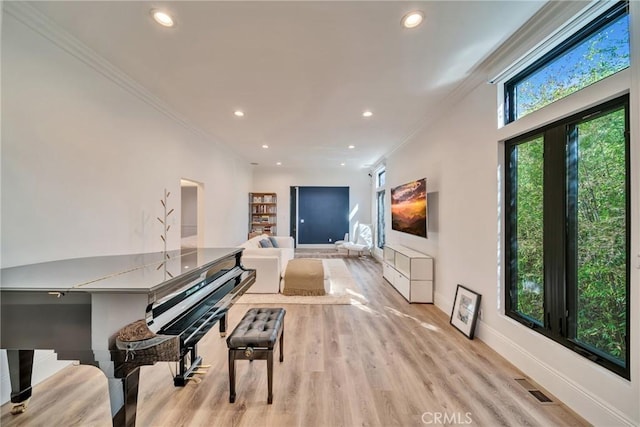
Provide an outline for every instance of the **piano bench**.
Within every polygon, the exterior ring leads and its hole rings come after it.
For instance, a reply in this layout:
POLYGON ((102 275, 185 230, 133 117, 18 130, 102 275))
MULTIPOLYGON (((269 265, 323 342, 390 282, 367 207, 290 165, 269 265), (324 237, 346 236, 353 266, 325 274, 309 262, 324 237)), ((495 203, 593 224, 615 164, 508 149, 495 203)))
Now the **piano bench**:
POLYGON ((267 360, 268 386, 268 404, 272 403, 273 398, 272 391, 273 367, 273 350, 279 338, 280 342, 280 352, 279 361, 283 362, 284 318, 286 311, 282 308, 253 308, 248 310, 240 322, 227 338, 227 345, 229 349, 228 359, 229 365, 230 403, 234 403, 236 397, 235 388, 235 360, 267 360))

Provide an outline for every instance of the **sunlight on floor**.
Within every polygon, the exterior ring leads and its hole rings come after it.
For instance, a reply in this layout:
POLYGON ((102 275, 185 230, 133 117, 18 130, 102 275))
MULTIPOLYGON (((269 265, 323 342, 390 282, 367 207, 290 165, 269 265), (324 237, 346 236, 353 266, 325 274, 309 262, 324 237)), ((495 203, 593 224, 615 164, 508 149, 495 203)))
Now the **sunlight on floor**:
POLYGON ((385 305, 385 310, 399 317, 402 317, 411 319, 415 321, 422 327, 428 330, 430 330, 436 332, 440 332, 440 328, 436 326, 426 322, 421 321, 418 319, 414 317, 407 314, 401 312, 393 308, 386 306, 385 305))

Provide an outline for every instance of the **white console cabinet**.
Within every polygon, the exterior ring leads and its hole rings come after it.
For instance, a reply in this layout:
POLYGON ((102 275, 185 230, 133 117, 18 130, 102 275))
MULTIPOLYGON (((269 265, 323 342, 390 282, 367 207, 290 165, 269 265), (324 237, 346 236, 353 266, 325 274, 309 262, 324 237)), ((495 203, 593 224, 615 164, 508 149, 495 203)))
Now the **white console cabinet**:
POLYGON ((433 303, 433 258, 428 255, 424 254, 400 245, 389 244, 384 246, 383 252, 384 256, 383 269, 383 277, 402 295, 411 303, 433 303))

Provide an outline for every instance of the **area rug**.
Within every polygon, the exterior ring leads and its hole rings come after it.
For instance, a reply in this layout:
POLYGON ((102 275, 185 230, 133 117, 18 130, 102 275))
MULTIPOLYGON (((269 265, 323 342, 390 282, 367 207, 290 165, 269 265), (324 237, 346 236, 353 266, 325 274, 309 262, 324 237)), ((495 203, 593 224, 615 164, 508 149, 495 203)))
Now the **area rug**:
POLYGON ((295 248, 295 258, 318 258, 323 259, 340 258, 344 258, 348 255, 346 251, 343 252, 333 248, 331 249, 325 249, 303 248, 295 248))
POLYGON ((235 304, 335 304, 339 305, 354 304, 363 304, 364 302, 361 297, 357 284, 351 275, 345 263, 342 259, 322 259, 324 267, 329 270, 331 278, 330 280, 331 288, 328 294, 321 296, 288 296, 280 294, 243 294, 235 304))

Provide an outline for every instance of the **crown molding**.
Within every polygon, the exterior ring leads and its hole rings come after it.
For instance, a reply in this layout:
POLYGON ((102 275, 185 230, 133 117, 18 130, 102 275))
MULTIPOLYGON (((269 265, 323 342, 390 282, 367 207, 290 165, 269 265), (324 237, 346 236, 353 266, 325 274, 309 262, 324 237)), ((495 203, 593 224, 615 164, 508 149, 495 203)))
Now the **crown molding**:
POLYGON ((124 72, 62 28, 34 7, 26 2, 18 1, 10 1, 3 4, 3 13, 11 16, 52 43, 94 70, 117 85, 195 135, 204 139, 210 143, 214 143, 217 147, 242 158, 239 154, 199 127, 190 122, 166 103, 124 72))

